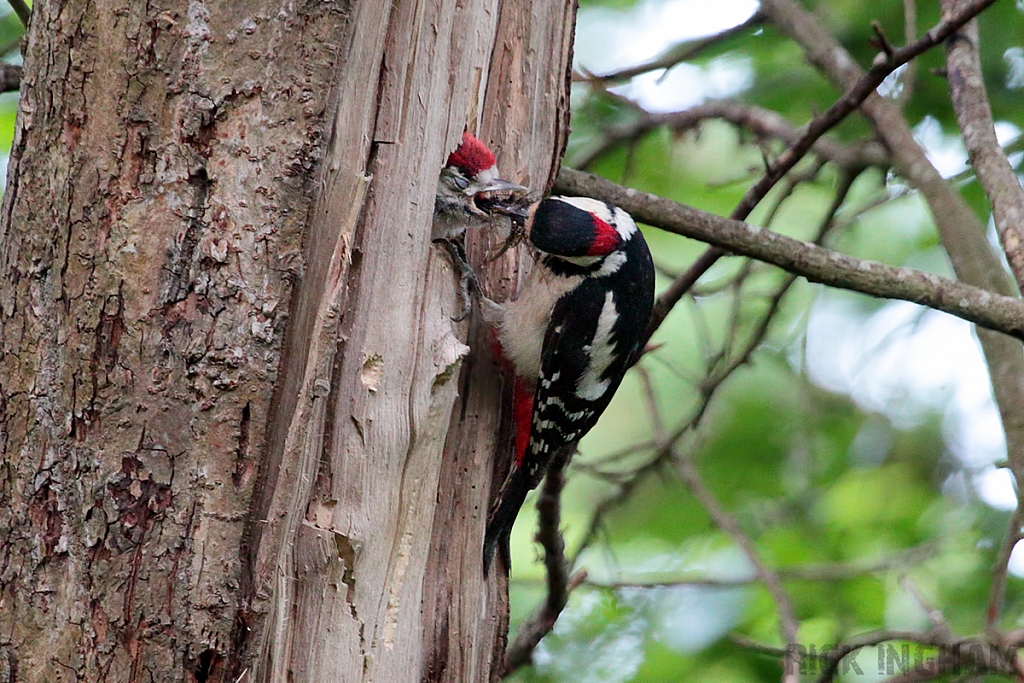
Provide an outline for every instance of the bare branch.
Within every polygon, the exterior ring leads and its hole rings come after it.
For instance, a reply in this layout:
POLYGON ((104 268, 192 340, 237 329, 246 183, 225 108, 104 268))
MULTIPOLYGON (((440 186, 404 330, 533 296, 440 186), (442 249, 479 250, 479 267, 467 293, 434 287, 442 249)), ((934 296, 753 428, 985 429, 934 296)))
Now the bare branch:
MULTIPOLYGON (((801 136, 796 140, 770 165, 762 178, 748 190, 731 215, 735 219, 744 220, 756 206, 788 171, 792 169, 812 148, 821 136, 849 115, 868 98, 892 71, 943 40, 995 0, 975 0, 967 10, 949 20, 944 20, 915 42, 888 54, 881 53, 870 70, 863 74, 844 96, 830 107, 824 114, 817 116, 805 127, 801 136)), ((673 295, 678 297, 725 253, 711 248, 698 259, 698 263, 677 279, 671 287, 673 295)), ((777 18, 771 11, 773 4, 767 1, 762 8, 775 22, 777 18)), ((788 8, 791 13, 800 12, 799 8, 788 8)))
MULTIPOLYGON (((1003 153, 996 136, 992 114, 980 64, 977 23, 970 22, 949 38, 947 45, 947 74, 953 106, 971 165, 992 206, 993 218, 1009 263, 1020 286, 1024 289, 1024 192, 1013 168, 1003 153)), ((962 0, 942 0, 943 11, 947 13, 961 12, 967 3, 962 0)))
MULTIPOLYGON (((935 554, 937 547, 933 544, 925 544, 895 555, 872 560, 856 560, 845 562, 814 564, 775 568, 775 572, 782 581, 832 582, 847 580, 871 574, 914 565, 935 554)), ((755 576, 741 576, 725 578, 710 576, 695 576, 683 574, 671 577, 613 581, 615 582, 587 580, 587 586, 606 588, 657 588, 681 586, 695 586, 715 588, 725 588, 748 585, 761 579, 755 576)))
MULTIPOLYGON (((863 102, 863 111, 892 154, 895 169, 919 191, 928 203, 945 247, 958 277, 966 282, 1002 294, 1011 295, 1012 291, 1001 267, 984 238, 984 230, 971 209, 959 194, 946 183, 928 160, 898 108, 893 102, 877 96, 870 96, 863 102)), ((792 0, 763 0, 761 8, 776 26, 800 45, 809 61, 821 70, 839 87, 858 89, 869 74, 862 71, 838 42, 813 16, 792 0)), ((940 22, 924 38, 947 36, 994 0, 976 0, 969 11, 951 20, 940 22)))
MULTIPOLYGON (((612 148, 627 141, 636 139, 654 129, 663 126, 677 132, 695 129, 708 120, 721 120, 749 131, 759 137, 778 140, 791 146, 801 139, 802 131, 791 124, 782 116, 771 110, 726 99, 709 101, 679 112, 652 114, 632 103, 628 104, 638 112, 636 121, 610 130, 592 147, 572 158, 573 166, 584 169, 612 148)), ((829 138, 820 137, 809 148, 818 156, 848 168, 867 166, 887 167, 889 163, 888 153, 883 146, 871 140, 851 145, 845 145, 829 138)))
MULTIPOLYGON (((869 97, 861 108, 877 133, 891 151, 894 167, 927 201, 937 229, 957 276, 965 282, 1002 295, 1013 295, 1014 291, 1002 265, 984 237, 984 227, 961 195, 941 177, 917 142, 904 117, 895 104, 880 97, 869 97)), ((1017 484, 1018 508, 1024 505, 1024 360, 1020 343, 980 328, 977 333, 989 367, 989 375, 1006 436, 1008 459, 1017 484)), ((791 0, 762 0, 761 9, 776 26, 800 45, 808 59, 840 87, 848 87, 862 77, 862 72, 834 37, 825 30, 813 15, 791 0)), ((972 1, 968 14, 980 11, 986 3, 972 1)), ((967 14, 959 14, 956 20, 960 22, 967 14)))
MULTIPOLYGON (((937 649, 936 654, 907 671, 886 679, 885 683, 906 683, 926 681, 948 674, 994 673, 1013 677, 1018 681, 1020 674, 1020 662, 1010 643, 994 643, 983 637, 961 638, 946 632, 877 630, 855 636, 833 648, 824 650, 819 653, 805 655, 813 658, 824 665, 816 683, 828 683, 836 678, 843 659, 861 649, 896 642, 913 643, 917 645, 937 649)), ((782 657, 788 654, 786 650, 771 647, 734 634, 729 637, 739 646, 770 655, 782 657)))
POLYGON ((1012 677, 1016 682, 1024 679, 1020 660, 1014 651, 993 644, 982 638, 972 638, 957 641, 946 645, 938 646, 938 653, 909 670, 886 679, 883 683, 921 683, 945 676, 959 674, 980 675, 991 673, 1012 677))
MULTIPOLYGON (((769 301, 769 308, 763 315, 743 350, 725 366, 717 370, 714 376, 704 380, 696 387, 701 397, 700 403, 676 431, 661 442, 644 442, 610 457, 618 459, 641 450, 656 448, 656 453, 647 462, 627 473, 606 475, 596 468, 585 467, 594 476, 603 478, 615 483, 620 487, 616 494, 600 503, 594 513, 577 553, 588 547, 596 537, 606 514, 624 500, 628 499, 634 489, 649 474, 657 470, 672 453, 672 447, 688 432, 692 431, 700 422, 717 390, 737 368, 747 361, 767 332, 771 321, 785 293, 793 282, 793 278, 786 278, 769 301)), ((821 239, 835 222, 835 215, 843 203, 855 176, 849 173, 842 178, 833 203, 820 225, 816 239, 821 239)))
POLYGON ((943 311, 993 330, 1024 340, 1024 303, 1013 297, 997 295, 969 285, 925 272, 858 259, 734 220, 718 217, 654 195, 623 187, 594 175, 562 168, 555 186, 561 191, 604 199, 620 206, 640 221, 671 232, 709 243, 720 249, 768 262, 815 282, 880 297, 910 301, 943 311))
POLYGON ((586 74, 575 78, 575 80, 609 86, 655 70, 668 69, 693 58, 707 48, 730 38, 744 33, 760 25, 764 21, 760 14, 756 12, 750 18, 738 25, 710 36, 682 43, 671 48, 661 55, 648 62, 642 64, 601 75, 586 74))
POLYGON ((769 189, 809 151, 816 140, 860 106, 877 88, 892 71, 939 43, 996 0, 975 0, 968 3, 964 11, 949 19, 941 22, 916 41, 889 54, 880 53, 872 66, 847 93, 823 114, 814 118, 806 127, 803 137, 783 153, 759 182, 748 191, 732 215, 743 220, 767 193, 769 189))

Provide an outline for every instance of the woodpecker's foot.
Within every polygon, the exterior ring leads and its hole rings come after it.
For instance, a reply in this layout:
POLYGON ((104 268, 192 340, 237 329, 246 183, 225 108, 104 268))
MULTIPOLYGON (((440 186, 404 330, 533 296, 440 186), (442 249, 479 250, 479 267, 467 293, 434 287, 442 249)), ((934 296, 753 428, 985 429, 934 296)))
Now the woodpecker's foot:
POLYGON ((456 240, 435 240, 444 246, 459 277, 459 283, 458 290, 461 310, 457 315, 452 317, 452 321, 459 322, 466 318, 472 310, 472 295, 482 296, 482 292, 479 282, 473 270, 468 263, 463 245, 456 240))

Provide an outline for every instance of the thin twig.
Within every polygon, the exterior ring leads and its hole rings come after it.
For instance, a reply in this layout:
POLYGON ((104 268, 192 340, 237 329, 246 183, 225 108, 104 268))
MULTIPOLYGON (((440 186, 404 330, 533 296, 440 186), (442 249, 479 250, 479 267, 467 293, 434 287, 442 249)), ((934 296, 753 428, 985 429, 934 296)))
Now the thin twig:
MULTIPOLYGON (((916 62, 912 60, 906 64, 902 74, 902 87, 898 99, 901 107, 905 107, 906 103, 912 98, 914 89, 917 66, 916 62)), ((916 0, 903 0, 904 10, 904 41, 909 44, 917 34, 917 11, 916 0)))
MULTIPOLYGON (((936 544, 926 544, 889 557, 868 561, 860 560, 776 568, 775 572, 783 582, 837 582, 895 569, 913 566, 936 553, 936 544)), ((684 575, 653 577, 632 580, 600 581, 587 580, 586 585, 597 588, 615 589, 622 588, 669 588, 681 586, 692 586, 714 588, 728 588, 748 585, 761 580, 756 576, 717 577, 684 575)))
POLYGON ((895 53, 895 49, 888 40, 882 26, 876 19, 871 22, 871 27, 874 34, 873 38, 869 40, 870 44, 883 52, 887 59, 891 59, 895 53))
MULTIPOLYGON (((774 111, 728 99, 711 100, 682 111, 666 113, 651 113, 633 102, 613 93, 607 93, 623 105, 636 113, 635 119, 630 123, 607 130, 596 143, 572 158, 572 166, 585 170, 597 159, 622 143, 636 140, 655 128, 665 127, 677 133, 693 130, 710 120, 720 120, 749 131, 759 139, 774 139, 786 144, 795 144, 800 138, 803 132, 774 111)), ((814 154, 842 166, 889 166, 888 154, 884 147, 876 142, 869 141, 846 145, 822 135, 812 146, 814 154)))
MULTIPOLYGON (((962 186, 978 179, 975 171, 969 164, 965 169, 956 174, 949 177, 949 182, 957 186, 962 186)), ((1009 159, 1010 156, 1024 152, 1024 135, 1019 135, 1000 148, 1002 152, 1009 159)), ((1014 167, 1015 169, 1020 166, 1020 162, 1024 157, 1022 156, 1014 167)))
MULTIPOLYGON (((799 627, 792 602, 777 573, 766 565, 761 559, 752 539, 743 530, 736 519, 730 515, 706 486, 689 456, 675 457, 676 470, 691 492, 711 517, 715 524, 728 534, 744 553, 758 577, 765 585, 774 601, 780 617, 780 632, 784 641, 788 646, 796 646, 799 627)), ((790 660, 784 666, 784 680, 797 680, 797 668, 790 660)), ((795 649, 787 648, 787 659, 796 655, 795 649)))
POLYGON ((940 633, 944 632, 949 633, 949 626, 944 614, 938 609, 931 602, 917 586, 909 576, 905 575, 899 579, 900 585, 919 606, 931 624, 934 632, 940 633))
POLYGON ((601 75, 587 73, 573 78, 573 80, 609 86, 627 80, 639 75, 661 69, 669 69, 685 61, 692 59, 705 49, 718 43, 746 32, 760 25, 764 19, 756 11, 750 18, 740 24, 712 35, 678 44, 652 60, 642 64, 601 75))
POLYGON ((663 442, 666 436, 666 431, 650 374, 645 368, 638 364, 633 368, 640 378, 647 412, 650 417, 654 439, 659 443, 663 442))
POLYGON ((875 646, 888 642, 903 641, 936 647, 953 645, 948 633, 877 630, 855 636, 835 646, 824 659, 825 665, 817 679, 817 683, 828 683, 833 680, 838 672, 841 661, 846 657, 863 648, 875 646))

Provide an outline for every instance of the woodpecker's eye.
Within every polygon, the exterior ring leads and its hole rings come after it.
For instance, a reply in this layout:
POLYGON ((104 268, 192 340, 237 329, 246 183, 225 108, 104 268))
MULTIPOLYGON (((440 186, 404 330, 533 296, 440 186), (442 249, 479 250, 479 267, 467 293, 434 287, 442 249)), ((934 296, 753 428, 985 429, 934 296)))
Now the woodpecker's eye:
POLYGON ((460 175, 455 175, 453 179, 455 185, 459 190, 464 190, 468 187, 469 183, 468 179, 460 175))

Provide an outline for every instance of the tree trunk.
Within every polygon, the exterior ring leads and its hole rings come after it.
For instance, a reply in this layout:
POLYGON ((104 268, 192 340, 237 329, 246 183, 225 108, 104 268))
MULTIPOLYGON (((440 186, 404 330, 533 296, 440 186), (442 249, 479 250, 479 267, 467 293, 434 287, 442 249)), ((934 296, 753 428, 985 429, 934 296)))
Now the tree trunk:
MULTIPOLYGON (((481 577, 481 541, 492 481, 508 463, 495 463, 502 384, 486 352, 483 331, 449 320, 457 306, 452 268, 428 239, 437 172, 466 126, 494 146, 503 174, 542 190, 567 137, 567 77, 574 5, 523 0, 411 0, 230 6, 176 1, 164 5, 38 1, 27 41, 22 97, 0 233, 0 681, 123 680, 484 681, 500 670, 507 619, 505 584, 481 577)), ((485 268, 497 296, 513 291, 519 264, 511 254, 485 268)), ((490 236, 478 235, 471 246, 476 264, 482 260, 490 236)))

